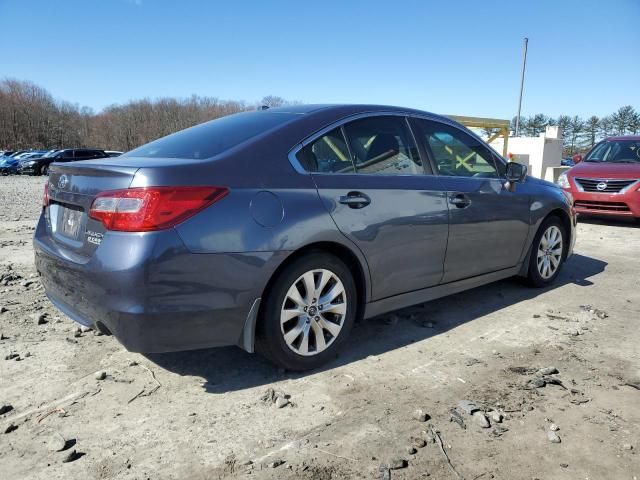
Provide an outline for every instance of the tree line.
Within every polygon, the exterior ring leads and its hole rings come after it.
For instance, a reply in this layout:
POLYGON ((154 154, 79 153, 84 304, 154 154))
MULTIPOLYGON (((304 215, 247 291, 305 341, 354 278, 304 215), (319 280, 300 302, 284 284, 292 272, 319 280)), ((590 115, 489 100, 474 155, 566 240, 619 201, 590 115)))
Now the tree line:
MULTIPOLYGON (((95 114, 92 109, 56 99, 45 89, 31 82, 12 79, 0 80, 0 149, 42 149, 87 147, 127 151, 155 139, 196 124, 237 112, 253 110, 263 105, 272 107, 301 102, 291 102, 277 96, 268 96, 256 103, 220 99, 216 97, 194 95, 186 99, 167 98, 134 100, 120 105, 112 105, 95 114)), ((601 118, 594 116, 584 119, 578 116, 563 115, 554 118, 541 114, 521 118, 520 134, 526 136, 539 136, 549 124, 562 127, 565 151, 568 155, 586 150, 602 138, 613 135, 636 134, 640 133, 640 113, 630 106, 623 106, 610 115, 601 118)), ((511 122, 511 133, 515 134, 515 116, 511 122)))
POLYGON ((77 148, 88 147, 126 151, 158 138, 188 127, 210 120, 234 113, 256 109, 264 105, 274 107, 294 103, 277 96, 267 96, 257 103, 250 103, 243 101, 224 100, 214 97, 194 95, 185 99, 167 98, 134 100, 120 105, 112 105, 95 114, 92 109, 56 99, 45 89, 31 82, 12 79, 0 80, 0 149, 14 150, 31 149, 77 148))
MULTIPOLYGON (((546 127, 551 125, 561 127, 563 133, 564 153, 570 155, 587 150, 602 138, 618 135, 635 135, 640 134, 640 113, 631 106, 624 106, 608 116, 600 117, 593 115, 585 119, 578 116, 560 115, 557 119, 542 114, 538 114, 528 117, 521 117, 520 136, 537 136, 545 131, 546 127)), ((516 116, 511 120, 511 134, 515 134, 516 116)))

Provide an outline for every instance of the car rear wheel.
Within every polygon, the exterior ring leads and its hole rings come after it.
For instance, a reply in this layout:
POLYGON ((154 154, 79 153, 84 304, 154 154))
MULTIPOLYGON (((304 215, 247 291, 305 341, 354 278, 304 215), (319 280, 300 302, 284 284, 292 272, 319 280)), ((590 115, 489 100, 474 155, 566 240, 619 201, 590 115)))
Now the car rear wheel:
POLYGON ((45 166, 44 164, 40 170, 40 174, 43 175, 48 175, 49 171, 49 166, 45 164, 45 166))
POLYGON ((536 287, 543 287, 552 283, 557 277, 559 273, 565 257, 565 247, 567 241, 564 228, 560 220, 556 217, 550 217, 543 222, 533 241, 528 274, 528 280, 530 285, 536 287))
POLYGON ((276 364, 287 369, 299 371, 316 368, 335 357, 341 345, 347 337, 355 319, 357 297, 355 283, 351 273, 344 263, 332 255, 316 252, 296 260, 279 275, 266 297, 258 328, 258 336, 256 340, 256 351, 276 364))

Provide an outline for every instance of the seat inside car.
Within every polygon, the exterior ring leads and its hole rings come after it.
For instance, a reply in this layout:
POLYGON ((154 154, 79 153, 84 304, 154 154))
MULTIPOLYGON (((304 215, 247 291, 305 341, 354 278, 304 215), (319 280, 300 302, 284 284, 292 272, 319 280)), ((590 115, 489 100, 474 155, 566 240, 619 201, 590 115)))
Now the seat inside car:
POLYGON ((388 133, 383 133, 376 135, 368 149, 366 156, 367 161, 380 157, 387 158, 398 154, 400 149, 398 140, 396 136, 388 133))

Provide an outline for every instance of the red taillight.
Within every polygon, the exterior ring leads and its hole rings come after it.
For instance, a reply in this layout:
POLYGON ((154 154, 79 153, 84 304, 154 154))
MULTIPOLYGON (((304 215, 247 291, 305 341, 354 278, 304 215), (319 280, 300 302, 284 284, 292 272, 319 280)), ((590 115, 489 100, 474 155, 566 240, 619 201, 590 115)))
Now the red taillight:
POLYGON ((108 230, 135 232, 151 231, 166 229, 176 225, 199 212, 227 195, 228 189, 224 187, 196 186, 186 186, 184 187, 155 187, 135 188, 103 192, 97 195, 92 204, 89 214, 91 218, 101 221, 108 230))
POLYGON ((43 207, 47 207, 49 204, 49 186, 47 181, 44 186, 43 205, 43 207))

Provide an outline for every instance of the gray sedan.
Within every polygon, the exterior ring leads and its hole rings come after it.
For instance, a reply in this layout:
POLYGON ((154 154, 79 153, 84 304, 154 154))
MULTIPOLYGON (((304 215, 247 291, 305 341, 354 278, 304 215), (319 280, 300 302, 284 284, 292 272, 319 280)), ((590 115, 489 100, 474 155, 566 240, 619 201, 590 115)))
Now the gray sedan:
POLYGON ((355 321, 513 276, 524 276, 535 288, 553 283, 575 243, 575 219, 570 196, 553 184, 526 176, 526 166, 507 162, 467 129, 447 118, 411 109, 363 105, 320 106, 305 105, 241 113, 205 123, 146 144, 119 157, 52 165, 34 241, 36 264, 50 301, 75 321, 114 335, 129 351, 162 352, 231 345, 258 352, 291 371, 315 368, 333 358, 344 344, 355 321))

